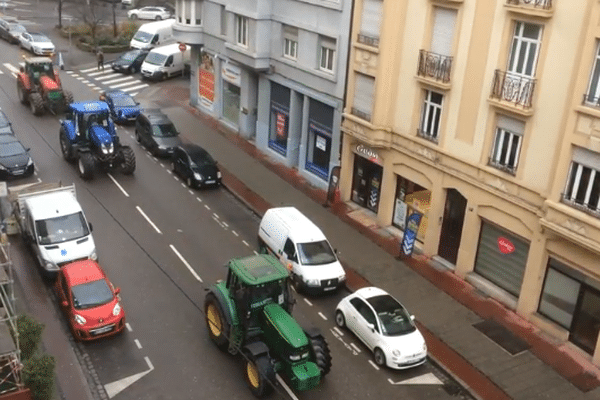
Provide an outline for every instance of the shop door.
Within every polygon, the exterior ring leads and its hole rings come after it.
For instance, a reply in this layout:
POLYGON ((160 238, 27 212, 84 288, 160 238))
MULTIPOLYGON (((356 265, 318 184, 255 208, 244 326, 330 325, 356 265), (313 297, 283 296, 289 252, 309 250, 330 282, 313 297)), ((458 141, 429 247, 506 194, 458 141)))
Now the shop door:
POLYGON ((570 332, 570 336, 569 340, 589 353, 593 354, 596 344, 600 327, 600 293, 595 290, 588 287, 582 287, 572 326, 570 332))
POLYGON ((356 203, 363 207, 365 207, 374 212, 377 212, 378 208, 381 183, 383 169, 382 167, 363 158, 358 156, 356 156, 354 168, 354 172, 352 194, 352 200, 356 203))
POLYGON ((453 264, 456 264, 458 251, 460 244, 467 201, 456 189, 448 189, 447 194, 438 250, 438 255, 453 264))

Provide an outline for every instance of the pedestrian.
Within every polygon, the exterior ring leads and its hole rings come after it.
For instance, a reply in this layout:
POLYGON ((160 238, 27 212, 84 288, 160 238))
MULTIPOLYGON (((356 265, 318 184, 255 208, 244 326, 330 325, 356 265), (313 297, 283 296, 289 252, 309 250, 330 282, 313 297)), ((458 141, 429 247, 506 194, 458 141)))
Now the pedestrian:
POLYGON ((98 49, 97 54, 97 70, 101 70, 104 71, 104 57, 103 53, 101 49, 98 49))

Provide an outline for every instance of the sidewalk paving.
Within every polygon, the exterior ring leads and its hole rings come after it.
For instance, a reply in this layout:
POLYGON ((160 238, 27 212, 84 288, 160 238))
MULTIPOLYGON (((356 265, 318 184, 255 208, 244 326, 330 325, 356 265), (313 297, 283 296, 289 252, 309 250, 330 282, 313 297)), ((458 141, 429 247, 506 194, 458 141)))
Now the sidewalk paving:
POLYGON ((590 357, 569 344, 557 342, 498 302, 482 294, 451 271, 418 253, 409 259, 398 260, 399 241, 385 229, 378 227, 369 215, 351 204, 337 202, 328 208, 323 207, 327 193, 309 185, 296 171, 274 161, 258 151, 253 145, 189 105, 189 88, 186 81, 148 96, 177 122, 185 137, 207 148, 218 161, 223 173, 224 186, 260 215, 273 206, 294 205, 320 226, 339 253, 348 275, 347 285, 351 291, 366 285, 379 286, 393 294, 415 313, 419 326, 427 341, 431 357, 442 365, 477 397, 484 399, 508 399, 523 400, 546 399, 600 399, 600 369, 591 363, 590 357), (481 331, 497 336, 495 342, 481 331))

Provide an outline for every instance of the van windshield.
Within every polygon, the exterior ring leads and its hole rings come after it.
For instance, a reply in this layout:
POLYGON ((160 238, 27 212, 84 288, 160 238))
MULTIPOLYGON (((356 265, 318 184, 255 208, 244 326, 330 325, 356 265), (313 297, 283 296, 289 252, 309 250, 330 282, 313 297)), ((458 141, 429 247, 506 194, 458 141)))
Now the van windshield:
POLYGON ((297 245, 299 258, 300 263, 304 265, 320 265, 333 263, 337 260, 335 255, 329 244, 326 240, 321 241, 306 243, 300 243, 297 245))
POLYGON ((150 43, 151 40, 153 36, 153 34, 147 32, 139 31, 134 35, 133 39, 140 42, 145 43, 150 43))
POLYGON ((39 245, 47 245, 65 242, 83 237, 89 235, 88 227, 83 215, 82 212, 73 214, 36 221, 35 222, 39 245))
POLYGON ((157 65, 164 65, 165 62, 167 58, 167 55, 165 55, 153 52, 150 52, 147 56, 145 60, 145 62, 150 64, 157 65))

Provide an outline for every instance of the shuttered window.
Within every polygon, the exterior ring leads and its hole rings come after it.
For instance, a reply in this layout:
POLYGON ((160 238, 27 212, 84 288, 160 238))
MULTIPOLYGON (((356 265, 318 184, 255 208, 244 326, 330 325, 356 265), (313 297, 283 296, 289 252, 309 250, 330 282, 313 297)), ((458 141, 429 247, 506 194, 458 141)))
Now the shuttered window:
POLYGON ((363 0, 363 10, 361 18, 361 24, 359 40, 360 40, 360 35, 371 39, 379 39, 380 34, 382 15, 382 0, 363 0))
POLYGON ((475 266, 475 272, 501 288, 517 297, 519 296, 529 250, 529 244, 525 241, 507 232, 496 226, 484 221, 482 225, 479 244, 475 266), (508 251, 512 246, 512 251, 508 251))
POLYGON ((368 121, 371 120, 373 105, 374 86, 375 78, 359 73, 355 73, 355 85, 352 112, 355 115, 368 121))
POLYGON ((446 56, 451 56, 452 52, 452 46, 457 13, 456 10, 437 7, 434 10, 434 21, 431 48, 431 52, 446 56))

